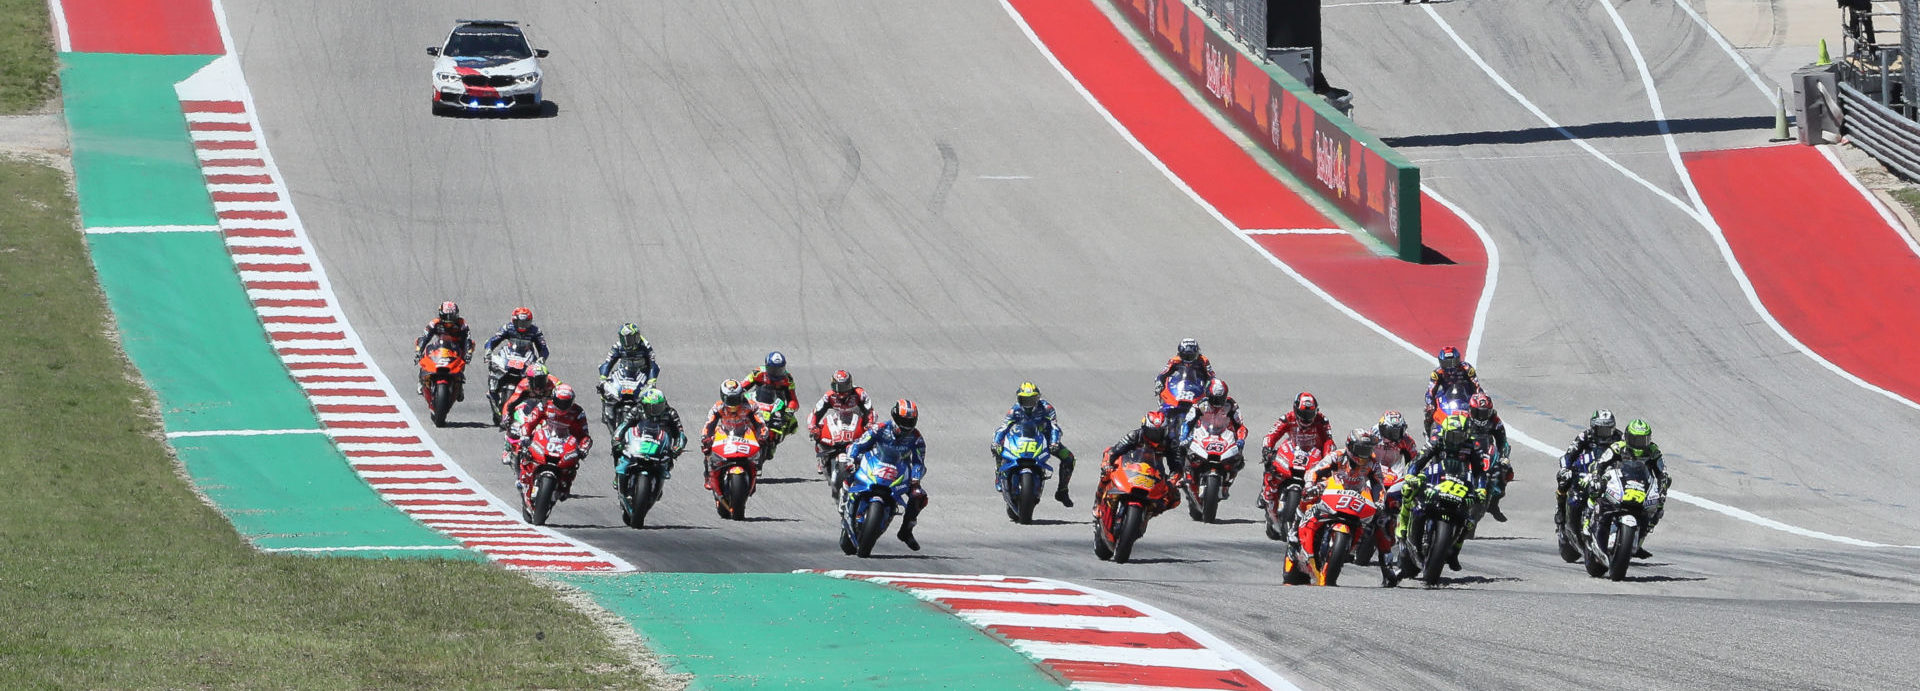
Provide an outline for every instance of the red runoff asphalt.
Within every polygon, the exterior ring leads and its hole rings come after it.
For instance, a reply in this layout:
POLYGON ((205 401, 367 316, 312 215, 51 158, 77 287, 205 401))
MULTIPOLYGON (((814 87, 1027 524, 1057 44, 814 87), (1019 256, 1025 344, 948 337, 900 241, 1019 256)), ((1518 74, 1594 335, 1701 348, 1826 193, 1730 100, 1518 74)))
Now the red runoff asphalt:
MULTIPOLYGON (((1149 151, 1236 227, 1246 230, 1334 228, 1334 224, 1273 175, 1184 98, 1179 89, 1162 77, 1092 0, 1008 0, 1065 68, 1149 151)), ((1472 230, 1453 212, 1423 195, 1423 235, 1430 252, 1452 263, 1414 264, 1378 254, 1350 235, 1253 235, 1255 242, 1334 298, 1418 347, 1431 351, 1445 345, 1465 345, 1470 332, 1487 271, 1486 251, 1472 230)))
POLYGON ((58 0, 64 13, 73 52, 132 54, 202 55, 222 55, 225 50, 209 0, 58 0))
POLYGON ((1920 398, 1920 325, 1920 257, 1877 208, 1818 151, 1802 145, 1688 153, 1682 157, 1697 189, 1766 310, 1802 344, 1851 374, 1912 401, 1920 398))

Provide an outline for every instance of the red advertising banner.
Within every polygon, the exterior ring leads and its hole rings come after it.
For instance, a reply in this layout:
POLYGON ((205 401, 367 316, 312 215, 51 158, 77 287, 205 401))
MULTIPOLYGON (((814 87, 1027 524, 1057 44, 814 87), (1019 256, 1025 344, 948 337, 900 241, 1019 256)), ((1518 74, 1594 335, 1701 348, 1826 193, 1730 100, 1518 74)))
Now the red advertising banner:
POLYGON ((1193 8, 1181 0, 1110 0, 1150 42, 1239 127, 1311 188, 1408 261, 1421 262, 1419 168, 1363 130, 1289 74, 1244 52, 1193 8))

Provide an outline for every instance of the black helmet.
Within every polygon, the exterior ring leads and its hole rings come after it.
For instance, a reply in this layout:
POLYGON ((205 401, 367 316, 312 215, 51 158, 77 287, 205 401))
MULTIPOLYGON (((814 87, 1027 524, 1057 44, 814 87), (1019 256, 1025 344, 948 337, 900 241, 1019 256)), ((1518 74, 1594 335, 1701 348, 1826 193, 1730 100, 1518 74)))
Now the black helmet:
POLYGON ((840 394, 847 394, 853 392, 853 386, 850 373, 845 370, 838 370, 833 375, 831 386, 831 391, 840 394))
POLYGON ((1200 355, 1200 349, 1196 339, 1190 338, 1186 338, 1180 341, 1177 350, 1177 354, 1180 360, 1184 362, 1192 362, 1200 355))
POLYGON ((896 401, 891 414, 892 420, 897 427, 910 430, 916 428, 918 417, 918 408, 912 401, 905 399, 896 401))
POLYGON ((1357 463, 1362 459, 1371 461, 1379 438, 1370 430, 1356 428, 1350 432, 1346 439, 1346 450, 1352 462, 1357 463))
POLYGON ((1609 409, 1601 409, 1594 412, 1590 420, 1590 436, 1597 439, 1611 439, 1617 432, 1615 415, 1609 409))
POLYGON ((746 399, 742 385, 738 380, 729 379, 724 381, 721 387, 722 403, 727 406, 740 406, 746 404, 746 399))
POLYGON ((1209 385, 1207 393, 1207 400, 1210 405, 1215 406, 1221 406, 1225 405, 1228 394, 1228 387, 1223 380, 1215 377, 1209 385))

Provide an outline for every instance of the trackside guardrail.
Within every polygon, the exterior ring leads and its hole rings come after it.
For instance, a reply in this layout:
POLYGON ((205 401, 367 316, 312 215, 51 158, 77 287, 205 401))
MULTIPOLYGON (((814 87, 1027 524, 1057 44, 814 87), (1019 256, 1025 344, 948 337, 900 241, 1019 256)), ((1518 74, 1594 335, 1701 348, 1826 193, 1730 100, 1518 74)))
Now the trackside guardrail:
POLYGON ((1839 87, 1843 129, 1851 142, 1908 179, 1920 180, 1920 124, 1902 116, 1896 111, 1881 104, 1849 84, 1842 82, 1839 87))
POLYGON ((1422 260, 1419 169, 1312 92, 1312 88, 1240 47, 1226 29, 1183 0, 1108 0, 1197 88, 1247 134, 1316 192, 1393 250, 1401 260, 1418 262, 1422 260))

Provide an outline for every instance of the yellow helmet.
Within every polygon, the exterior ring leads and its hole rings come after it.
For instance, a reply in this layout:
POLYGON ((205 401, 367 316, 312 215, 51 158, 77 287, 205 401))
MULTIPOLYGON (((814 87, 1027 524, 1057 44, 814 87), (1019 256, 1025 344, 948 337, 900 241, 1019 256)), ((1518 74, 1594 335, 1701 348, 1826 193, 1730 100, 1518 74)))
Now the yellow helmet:
POLYGON ((1017 402, 1022 408, 1031 409, 1036 406, 1040 398, 1041 394, 1037 386, 1029 381, 1021 384, 1018 389, 1016 394, 1017 402))

